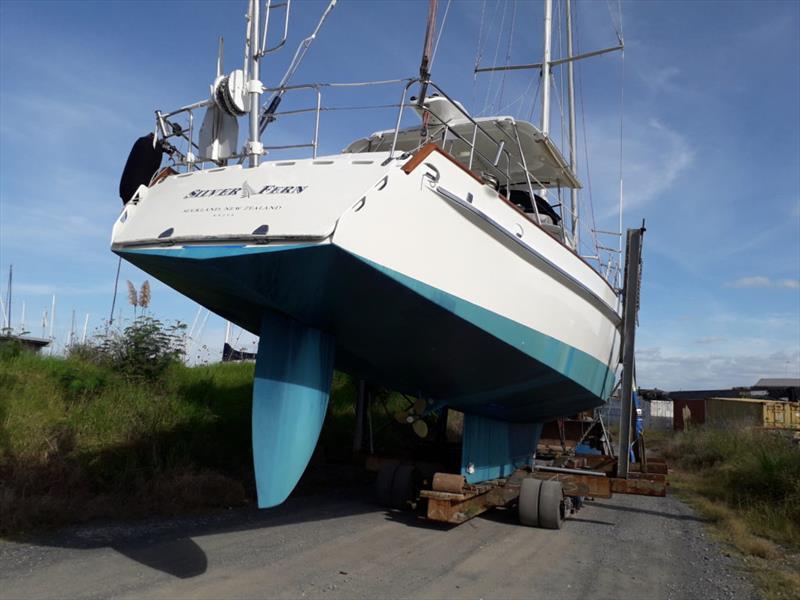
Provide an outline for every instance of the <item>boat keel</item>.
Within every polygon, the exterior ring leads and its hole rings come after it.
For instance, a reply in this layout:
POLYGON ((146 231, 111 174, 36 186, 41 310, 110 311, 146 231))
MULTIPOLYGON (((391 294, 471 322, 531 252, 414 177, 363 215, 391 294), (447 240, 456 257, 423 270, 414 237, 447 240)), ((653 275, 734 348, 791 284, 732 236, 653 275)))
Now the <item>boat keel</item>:
POLYGON ((281 504, 293 490, 306 467, 316 446, 327 409, 334 365, 334 340, 330 335, 273 311, 266 311, 262 317, 253 391, 252 418, 252 441, 258 504, 261 509, 281 504))
POLYGON ((497 420, 474 414, 465 414, 463 436, 461 473, 469 484, 510 476, 518 468, 529 466, 542 432, 543 422, 517 423, 497 420))

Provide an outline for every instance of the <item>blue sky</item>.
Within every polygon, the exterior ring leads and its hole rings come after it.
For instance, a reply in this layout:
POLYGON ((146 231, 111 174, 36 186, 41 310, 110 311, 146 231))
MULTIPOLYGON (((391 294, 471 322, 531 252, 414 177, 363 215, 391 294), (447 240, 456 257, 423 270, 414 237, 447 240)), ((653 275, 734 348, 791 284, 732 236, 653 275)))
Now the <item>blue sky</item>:
MULTIPOLYGON (((641 386, 682 389, 751 385, 761 376, 800 376, 800 35, 800 2, 657 2, 622 3, 625 42, 623 166, 627 227, 647 219, 644 284, 638 343, 638 369, 641 386)), ((0 2, 0 263, 3 299, 9 263, 15 270, 12 324, 18 325, 24 300, 29 330, 38 335, 53 292, 57 295, 56 331, 63 344, 74 309, 79 330, 88 312, 91 331, 109 315, 116 260, 108 248, 111 227, 119 212, 118 179, 133 140, 151 129, 154 108, 169 109, 204 97, 213 78, 217 35, 226 36, 226 71, 241 65, 245 2, 4 2, 0 2)), ((434 80, 475 114, 502 113, 529 119, 537 80, 533 72, 472 76, 479 47, 482 64, 540 60, 542 3, 452 1, 433 68, 434 80)), ((353 81, 413 76, 417 72, 427 3, 341 0, 293 81, 353 81)), ((578 69, 582 100, 579 173, 586 188, 581 196, 588 224, 589 184, 598 229, 615 229, 619 163, 621 59, 617 54, 585 60, 578 69)), ((393 126, 393 110, 367 113, 333 112, 323 115, 321 129, 322 152, 337 152, 353 139, 393 126)), ((615 45, 616 3, 577 0, 578 48, 584 51, 615 45)), ((311 31, 325 5, 319 2, 295 2, 287 50, 265 60, 261 79, 276 84, 299 41, 311 31)), ((153 312, 159 317, 192 323, 199 307, 153 280, 153 312)), ((325 96, 326 106, 398 102, 400 93, 392 89, 325 96)), ((212 314, 192 352, 214 358, 223 340, 225 323, 212 314)), ((265 141, 310 139, 310 121, 287 118, 265 136, 265 141)), ((555 94, 552 135, 561 144, 561 105, 555 94)), ((140 284, 148 276, 124 263, 121 278, 140 284)), ((308 105, 310 98, 287 99, 286 108, 308 105)), ((133 316, 121 295, 122 318, 133 316)), ((555 33, 555 57, 564 40, 555 33)), ((440 21, 447 2, 440 0, 440 21)), ((563 9, 556 1, 556 20, 563 9)), ((254 341, 243 334, 240 344, 254 341)))

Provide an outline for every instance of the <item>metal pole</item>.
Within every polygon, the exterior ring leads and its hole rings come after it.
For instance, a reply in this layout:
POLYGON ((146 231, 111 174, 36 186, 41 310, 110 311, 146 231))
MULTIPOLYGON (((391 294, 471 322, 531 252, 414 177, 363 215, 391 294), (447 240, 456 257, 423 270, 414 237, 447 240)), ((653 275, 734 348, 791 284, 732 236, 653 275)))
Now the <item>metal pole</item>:
POLYGON ((639 289, 641 257, 641 245, 644 228, 638 229, 629 229, 627 233, 627 242, 623 314, 622 346, 623 350, 622 357, 623 368, 620 392, 620 425, 617 476, 621 478, 627 478, 629 471, 630 449, 633 398, 632 397, 634 361, 635 335, 639 289))
POLYGON ((54 294, 52 297, 50 317, 49 328, 49 337, 52 341, 54 332, 55 313, 56 303, 56 297, 54 294))
POLYGON ((85 317, 85 318, 82 335, 81 338, 81 344, 85 343, 87 333, 88 325, 90 315, 88 312, 85 317))
MULTIPOLYGON (((577 173, 576 150, 576 128, 574 86, 574 61, 570 60, 567 64, 568 72, 568 93, 569 115, 569 153, 570 167, 573 173, 577 173)), ((580 250, 579 237, 579 215, 578 192, 577 188, 570 188, 572 218, 571 231, 576 250, 580 250)), ((567 46, 568 58, 573 57, 573 38, 571 4, 571 0, 566 0, 567 46)))
POLYGON ((68 345, 71 347, 72 346, 74 341, 75 319, 75 311, 73 308, 72 314, 70 330, 68 341, 68 345))
POLYGON ((251 0, 250 21, 251 32, 248 53, 248 59, 250 66, 250 77, 246 84, 250 90, 249 141, 248 155, 250 167, 258 167, 261 150, 259 139, 259 103, 260 91, 254 88, 260 87, 259 63, 257 55, 259 47, 259 17, 260 0, 251 0))
POLYGON ((13 265, 9 265, 9 269, 6 310, 7 310, 6 321, 7 326, 10 330, 12 327, 11 317, 12 289, 13 269, 13 265))
MULTIPOLYGON (((112 300, 112 304, 110 313, 110 317, 106 329, 107 332, 109 326, 113 325, 114 317, 114 312, 117 296, 118 288, 118 284, 121 266, 121 255, 118 259, 118 263, 116 271, 115 280, 114 290, 112 300)), ((53 302, 55 304, 55 296, 53 302)))
POLYGON ((541 130, 546 136, 549 132, 550 114, 550 72, 552 20, 552 0, 545 0, 544 7, 544 54, 541 73, 542 79, 542 120, 541 130))

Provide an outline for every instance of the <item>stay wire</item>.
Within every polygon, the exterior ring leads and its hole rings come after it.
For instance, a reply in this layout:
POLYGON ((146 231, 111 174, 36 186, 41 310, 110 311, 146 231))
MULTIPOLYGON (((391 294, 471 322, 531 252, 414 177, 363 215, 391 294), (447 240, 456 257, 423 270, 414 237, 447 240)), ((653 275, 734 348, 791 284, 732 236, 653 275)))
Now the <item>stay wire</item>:
MULTIPOLYGON (((499 30, 498 31, 497 42, 492 63, 493 65, 497 64, 497 57, 499 53, 499 49, 502 38, 502 32, 504 28, 505 20, 508 4, 508 0, 504 4, 503 12, 499 30)), ((487 88, 483 109, 480 112, 481 115, 485 114, 489 107, 489 99, 491 94, 491 90, 494 82, 495 72, 492 70, 487 88)), ((498 7, 495 11, 499 10, 499 2, 498 7)), ((496 22, 496 14, 494 19, 496 22)))
POLYGON ((448 14, 451 3, 452 0, 448 0, 439 31, 436 40, 432 54, 429 67, 429 71, 433 72, 432 71, 433 64, 435 60, 436 55, 441 37, 444 30, 448 14))

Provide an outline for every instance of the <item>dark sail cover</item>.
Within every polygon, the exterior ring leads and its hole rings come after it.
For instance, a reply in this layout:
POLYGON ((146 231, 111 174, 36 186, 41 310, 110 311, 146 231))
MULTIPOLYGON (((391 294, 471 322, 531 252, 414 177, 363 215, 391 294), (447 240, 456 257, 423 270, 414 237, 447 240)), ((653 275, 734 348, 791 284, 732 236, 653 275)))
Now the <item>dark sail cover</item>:
POLYGON ((120 196, 124 205, 130 200, 140 185, 147 185, 160 166, 162 158, 162 148, 160 143, 156 143, 154 148, 154 134, 151 133, 138 139, 132 147, 122 174, 119 187, 120 196))

